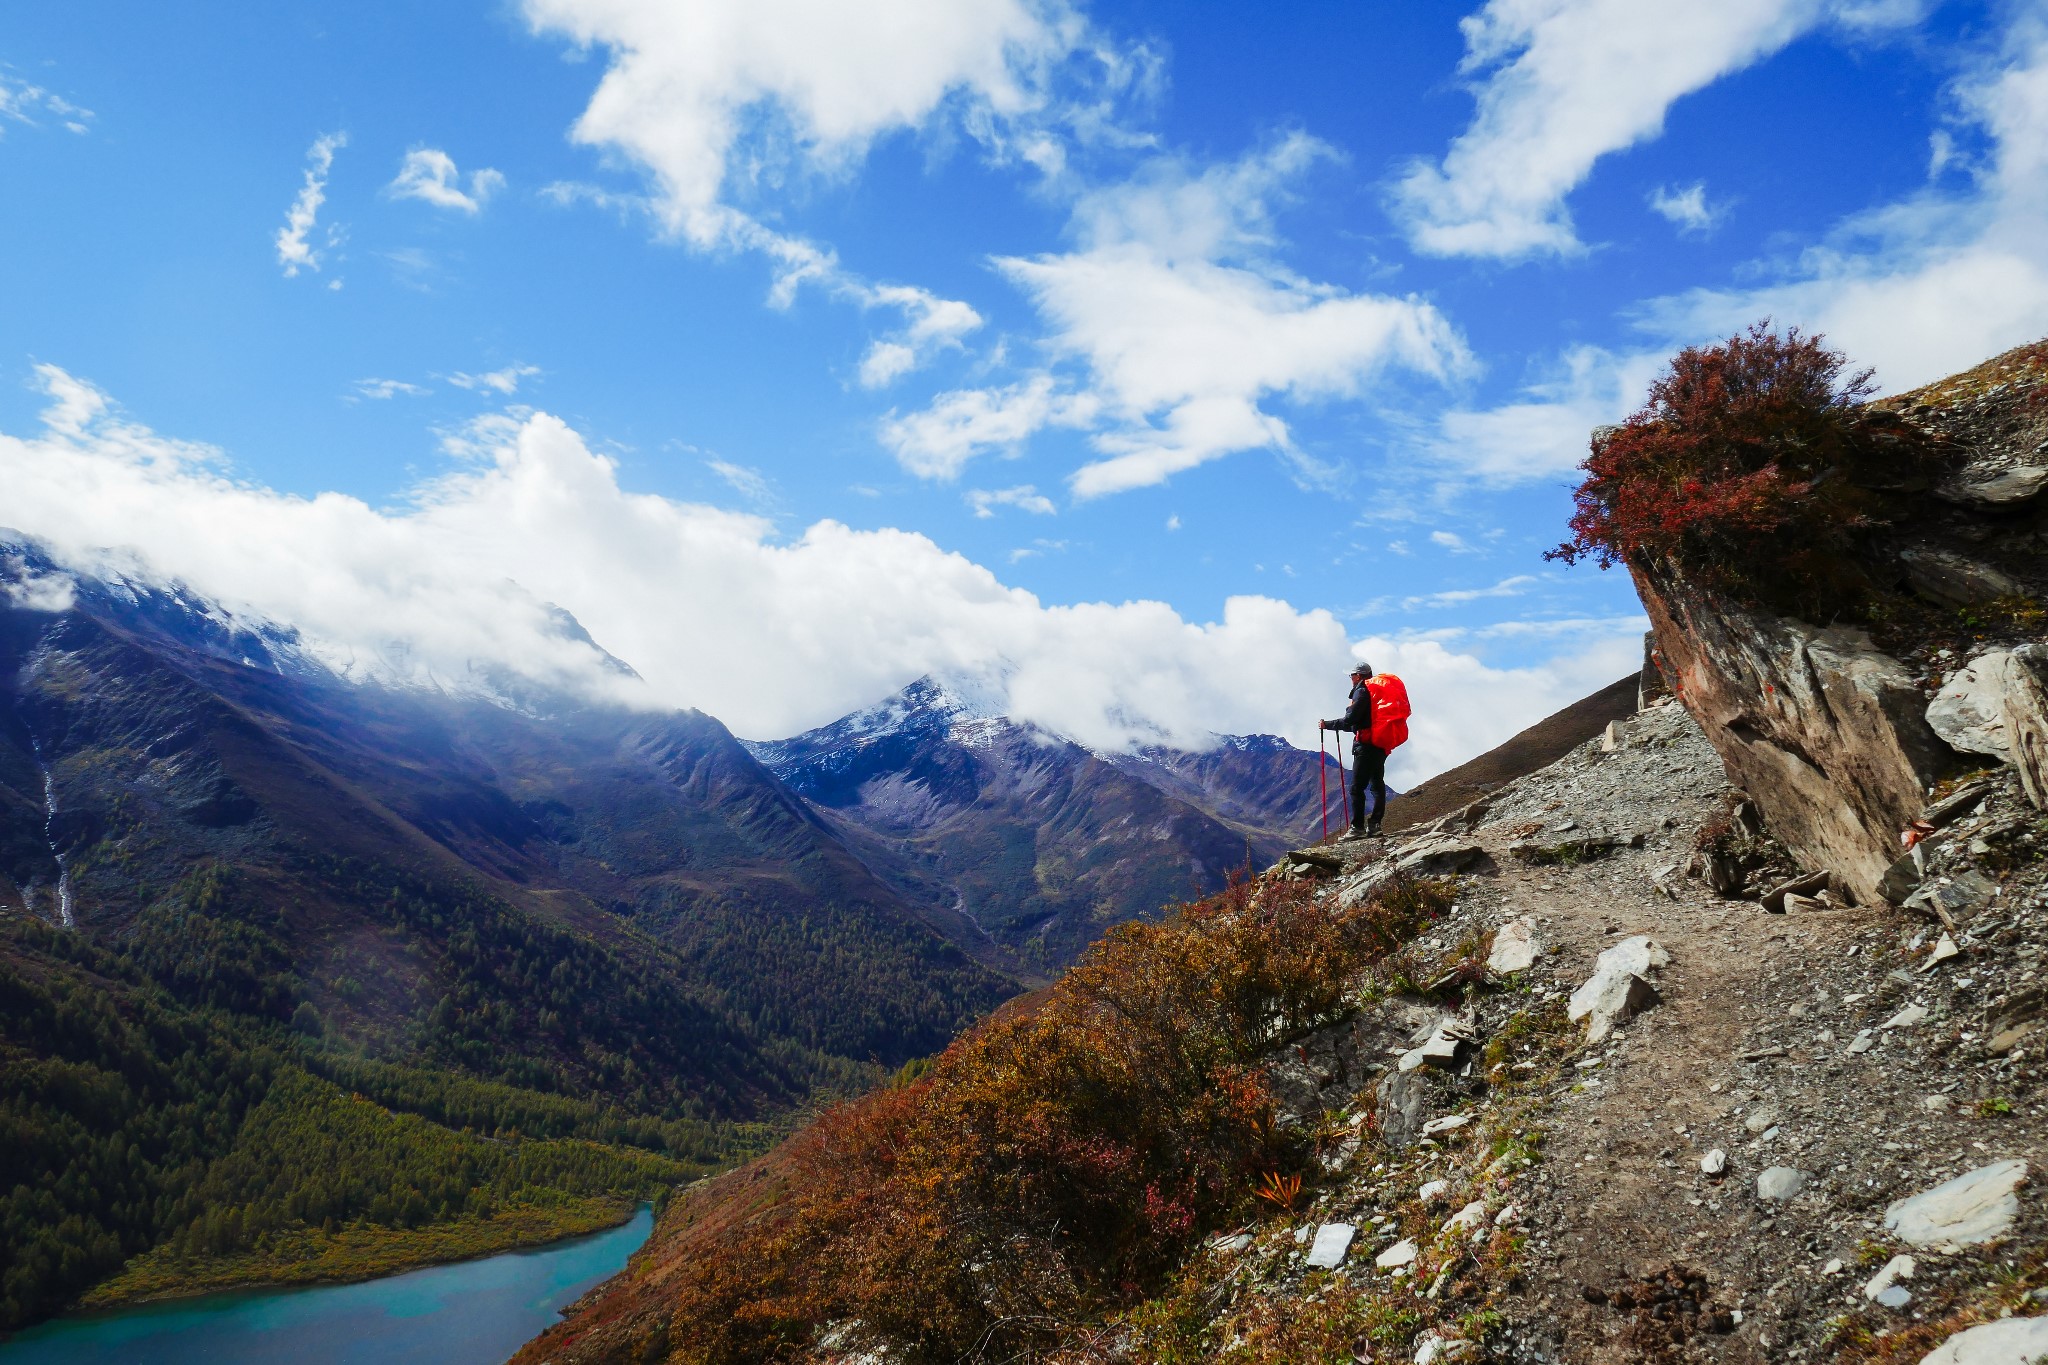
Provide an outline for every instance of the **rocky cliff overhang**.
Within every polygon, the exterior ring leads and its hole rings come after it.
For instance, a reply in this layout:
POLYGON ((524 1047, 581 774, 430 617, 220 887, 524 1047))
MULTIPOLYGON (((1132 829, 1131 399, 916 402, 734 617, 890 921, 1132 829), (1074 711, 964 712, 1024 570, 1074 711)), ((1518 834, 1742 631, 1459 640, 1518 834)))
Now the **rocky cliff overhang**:
POLYGON ((1919 815, 1930 787, 1955 757, 1925 720, 1926 697, 1907 668, 1856 629, 1819 627, 1742 605, 1691 583, 1670 566, 1630 567, 1653 624, 1670 682, 1720 755, 1730 776, 1761 808, 1773 834, 1807 865, 1831 869, 1865 902, 1875 898, 1888 865, 1898 856, 1898 833, 1919 815))

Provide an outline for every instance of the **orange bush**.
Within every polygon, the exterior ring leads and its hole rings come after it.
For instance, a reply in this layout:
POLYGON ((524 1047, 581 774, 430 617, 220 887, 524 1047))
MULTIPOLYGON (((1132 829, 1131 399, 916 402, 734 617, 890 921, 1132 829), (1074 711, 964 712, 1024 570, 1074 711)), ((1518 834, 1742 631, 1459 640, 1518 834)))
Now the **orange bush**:
POLYGON ((798 1136, 779 1159, 778 1174, 723 1196, 719 1228, 679 1270, 680 1286, 668 1339, 685 1359, 715 1363, 797 1355, 830 1325, 855 1323, 922 1358, 953 1360, 1051 1348, 1082 1323, 1149 1293, 1206 1232, 1249 1209, 1258 1176, 1288 1162, 1257 1068, 1278 1042, 1337 1016, 1348 980, 1422 925, 1440 901, 1403 885, 1378 905, 1341 913, 1299 884, 1237 885, 1164 924, 1120 926, 1049 992, 1035 1013, 992 1020, 953 1044, 919 1080, 834 1109, 798 1136))

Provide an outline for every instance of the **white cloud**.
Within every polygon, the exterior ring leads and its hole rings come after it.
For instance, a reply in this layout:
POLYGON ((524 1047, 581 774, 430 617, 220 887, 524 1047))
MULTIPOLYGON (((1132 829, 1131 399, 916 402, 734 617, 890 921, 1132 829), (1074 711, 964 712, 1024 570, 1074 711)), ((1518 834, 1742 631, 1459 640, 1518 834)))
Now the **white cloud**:
POLYGON ((996 124, 1028 118, 1047 107, 1052 69, 1089 40, 1085 23, 1059 0, 875 0, 858 6, 795 0, 523 0, 523 12, 535 31, 606 50, 610 65, 573 131, 575 141, 614 152, 645 169, 654 184, 654 209, 666 231, 705 247, 730 243, 740 213, 733 203, 775 189, 791 175, 839 174, 860 159, 875 140, 892 132, 918 129, 950 112, 971 132, 994 137, 996 124))
POLYGON ((1157 159, 1131 182, 1083 196, 1074 212, 1076 251, 997 261, 998 268, 1027 294, 1051 330, 1047 343, 1059 360, 1080 365, 1086 377, 1075 383, 1046 370, 1010 387, 943 394, 926 412, 884 423, 883 440, 914 473, 948 478, 981 451, 1013 447, 1045 425, 1091 426, 1098 456, 1071 476, 1072 490, 1083 499, 1163 482, 1177 473, 1240 450, 1271 448, 1297 457, 1286 422, 1264 406, 1273 397, 1302 402, 1360 397, 1383 372, 1397 367, 1442 380, 1470 365, 1462 340, 1435 307, 1419 299, 1357 294, 1303 279, 1273 259, 1272 208, 1294 180, 1329 149, 1299 133, 1260 153, 1194 174, 1176 160, 1157 159))
POLYGON ((387 400, 399 395, 412 396, 423 396, 431 392, 429 388, 406 381, 384 378, 367 378, 356 381, 351 401, 358 397, 376 400, 387 400))
POLYGON ((540 367, 521 363, 514 363, 500 369, 479 374, 455 372, 442 377, 450 384, 469 391, 486 391, 508 396, 516 393, 522 380, 528 377, 542 373, 540 367))
POLYGON ((1705 233, 1716 227, 1725 215, 1725 206, 1709 205, 1706 200, 1703 181, 1679 188, 1661 186, 1651 192, 1646 201, 1651 209, 1678 227, 1681 233, 1705 233))
POLYGON ((440 207, 475 215, 494 194, 506 186, 505 176, 494 169, 485 168, 471 174, 467 193, 461 187, 462 178, 453 159, 445 151, 423 147, 409 150, 402 161, 401 170, 385 191, 393 198, 412 198, 440 207))
POLYGON ((1514 258, 1539 253, 1569 254, 1582 250, 1564 201, 1601 157, 1660 135, 1667 110, 1680 98, 1774 53, 1802 33, 1830 21, 1858 29, 1914 23, 1926 6, 1918 0, 1723 0, 1710 4, 1646 4, 1638 0, 1489 0, 1481 10, 1461 21, 1467 48, 1460 70, 1475 78, 1477 107, 1471 125, 1454 140, 1440 163, 1415 163, 1396 186, 1395 205, 1416 249, 1432 254, 1514 258))
POLYGON ((893 307, 905 313, 906 325, 898 334, 873 342, 860 365, 859 378, 864 388, 881 388, 918 366, 939 350, 959 348, 962 338, 983 326, 981 315, 965 302, 941 298, 919 287, 895 285, 851 285, 850 290, 865 308, 893 307))
POLYGON ((1470 548, 1460 536, 1453 532, 1438 530, 1430 533, 1429 540, 1438 546, 1454 553, 1470 553, 1470 548))
POLYGON ((1334 616, 1257 595, 1230 598, 1216 622, 1190 622, 1162 602, 1048 604, 918 534, 818 522, 793 541, 778 541, 766 519, 621 489, 615 466, 548 414, 480 419, 470 438, 480 456, 380 510, 346 495, 287 496, 232 476, 210 449, 169 440, 119 416, 100 392, 47 365, 37 372, 51 399, 40 432, 0 436, 0 480, 9 490, 7 518, 77 572, 110 567, 182 582, 235 612, 298 625, 310 649, 342 672, 464 688, 494 668, 639 706, 698 706, 750 736, 779 736, 830 720, 931 671, 987 679, 1013 713, 1100 746, 1156 741, 1200 744, 1210 732, 1281 732, 1306 745, 1315 719, 1340 701, 1348 663, 1358 649, 1406 676, 1416 700, 1415 739, 1394 765, 1400 782, 1462 759, 1627 670, 1637 641, 1586 637, 1544 665, 1503 670, 1426 641, 1350 641, 1334 616), (620 679, 554 624, 548 603, 570 610, 603 646, 634 665, 645 682, 620 679))
POLYGON ((893 411, 880 425, 880 438, 906 470, 927 478, 953 479, 975 455, 992 450, 1016 449, 1034 433, 1049 426, 1080 427, 1092 423, 1100 405, 1091 395, 1058 392, 1051 376, 1041 374, 1007 388, 961 390, 940 394, 928 408, 899 418, 893 411))
POLYGON ((1989 135, 1991 151, 1959 191, 1932 187, 1891 205, 1851 218, 1817 246, 1767 275, 1765 283, 1732 289, 1704 289, 1658 301, 1644 311, 1647 331, 1688 342, 1729 334, 1762 315, 1820 332, 1859 365, 1875 366, 1880 381, 1894 391, 1926 382, 2048 333, 2048 137, 2048 17, 2036 6, 2018 11, 1998 50, 1958 78, 1952 91, 1961 123, 1989 135))
POLYGON ((10 122, 32 127, 39 125, 39 115, 55 116, 69 132, 82 135, 89 131, 94 112, 70 102, 43 87, 13 78, 0 70, 0 135, 4 135, 6 123, 10 122))
POLYGON ((1177 513, 1169 516, 1165 525, 1165 529, 1170 532, 1179 531, 1182 527, 1182 522, 1177 513))
POLYGON ((1040 515, 1054 515, 1057 507, 1030 484, 1000 490, 973 489, 965 494, 965 500, 974 510, 976 518, 994 518, 996 508, 1005 506, 1040 515))
POLYGON ((277 258, 287 277, 295 277, 302 269, 319 270, 320 254, 308 240, 325 199, 327 179, 337 150, 347 143, 346 133, 334 133, 318 137, 309 149, 302 187, 287 212, 286 225, 277 232, 274 241, 277 258))
POLYGON ((757 505, 774 501, 774 491, 767 477, 758 470, 721 459, 714 458, 705 460, 706 467, 746 499, 757 505))
POLYGON ((1402 602, 1403 610, 1432 609, 1464 604, 1477 600, 1521 596, 1530 584, 1538 581, 1533 575, 1515 575, 1501 580, 1489 588, 1449 590, 1407 597, 1402 602))
POLYGON ((1618 355, 1598 348, 1580 347, 1568 352, 1556 372, 1525 389, 1522 399, 1489 409, 1454 409, 1442 415, 1423 452, 1432 463, 1494 487, 1570 475, 1586 457, 1592 428, 1621 421, 1642 401, 1651 380, 1668 358, 1663 350, 1618 355))

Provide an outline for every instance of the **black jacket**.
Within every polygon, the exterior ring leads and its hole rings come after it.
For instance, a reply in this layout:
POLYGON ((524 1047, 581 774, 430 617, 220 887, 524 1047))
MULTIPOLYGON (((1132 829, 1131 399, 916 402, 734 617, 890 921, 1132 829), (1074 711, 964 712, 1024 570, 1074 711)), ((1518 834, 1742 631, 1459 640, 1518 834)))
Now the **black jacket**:
POLYGON ((1352 690, 1347 711, 1343 717, 1329 723, 1328 728, 1354 733, 1354 748, 1373 748, 1369 740, 1373 722, 1373 699, 1365 683, 1359 682, 1352 690))

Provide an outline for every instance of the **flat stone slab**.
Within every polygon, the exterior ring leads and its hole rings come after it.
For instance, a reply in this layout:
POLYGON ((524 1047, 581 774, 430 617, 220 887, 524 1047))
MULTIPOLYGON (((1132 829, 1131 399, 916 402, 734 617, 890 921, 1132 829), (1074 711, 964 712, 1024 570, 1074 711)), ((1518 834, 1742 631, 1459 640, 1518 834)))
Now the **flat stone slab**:
POLYGON ((1921 1360, 1920 1365, 2029 1365, 2048 1352, 2048 1316, 2007 1319, 1971 1327, 1951 1337, 1921 1360))
POLYGON ((1954 1250, 1995 1240, 2010 1230, 2020 1210, 2016 1191, 2027 1175, 2027 1163, 2013 1158, 1977 1168, 1920 1194, 1895 1202, 1886 1210, 1884 1225, 1912 1247, 1954 1250))
POLYGON ((1313 1243, 1306 1257, 1306 1264, 1312 1268, 1335 1269, 1345 1258, 1356 1232, 1355 1225, 1344 1223, 1322 1224, 1316 1231, 1313 1243))
POLYGON ((1568 1004, 1568 1016, 1573 1022, 1588 1021, 1588 1042, 1601 1042, 1615 1025, 1658 1003, 1659 997, 1650 977, 1658 969, 1671 963, 1670 953, 1648 935, 1636 935, 1602 952, 1597 960, 1594 974, 1573 993, 1568 1004))
POLYGON ((1487 965, 1489 972, 1496 976, 1507 976, 1528 970, 1534 963, 1537 953, 1533 922, 1525 916, 1510 921, 1496 930, 1487 965))
POLYGON ((1409 1265, 1414 1261, 1420 1252, 1413 1240, 1403 1239, 1384 1250, 1375 1259, 1375 1265, 1382 1269, 1392 1269, 1409 1265))

